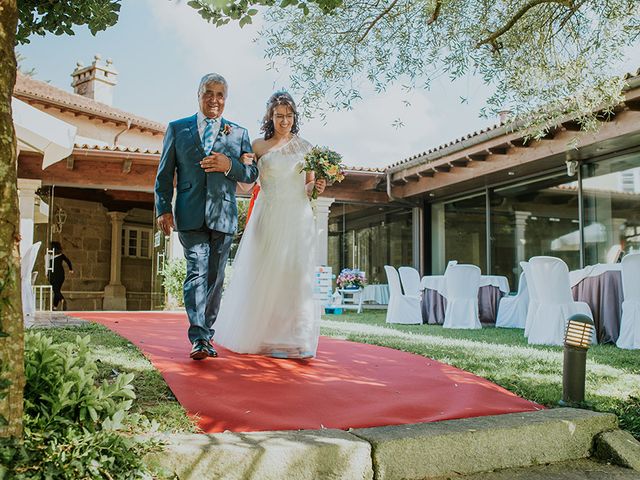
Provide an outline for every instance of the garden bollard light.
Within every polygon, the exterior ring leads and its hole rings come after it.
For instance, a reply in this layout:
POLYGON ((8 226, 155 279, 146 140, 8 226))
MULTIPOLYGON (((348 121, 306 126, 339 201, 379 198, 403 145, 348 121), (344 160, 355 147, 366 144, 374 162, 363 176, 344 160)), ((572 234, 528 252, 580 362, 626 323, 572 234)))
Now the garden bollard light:
POLYGON ((563 383, 563 391, 562 400, 558 403, 562 406, 575 407, 584 407, 586 364, 587 351, 591 344, 594 333, 594 324, 591 318, 583 314, 574 314, 568 320, 564 342, 563 383))

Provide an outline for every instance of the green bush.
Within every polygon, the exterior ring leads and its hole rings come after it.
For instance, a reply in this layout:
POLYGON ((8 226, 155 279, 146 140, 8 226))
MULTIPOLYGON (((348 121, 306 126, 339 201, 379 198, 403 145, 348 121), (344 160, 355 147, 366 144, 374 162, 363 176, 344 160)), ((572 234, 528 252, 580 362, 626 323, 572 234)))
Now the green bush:
POLYGON ((4 440, 0 445, 0 479, 129 479, 152 478, 141 460, 144 453, 154 446, 134 441, 129 434, 145 429, 154 429, 144 417, 128 413, 135 395, 131 384, 133 374, 118 375, 110 381, 97 382, 97 366, 90 349, 90 337, 77 337, 75 343, 55 343, 43 334, 28 332, 25 338, 25 371, 26 381, 24 399, 24 438, 20 440, 4 440))
POLYGON ((162 272, 163 280, 163 285, 167 294, 171 296, 177 302, 177 306, 184 307, 183 292, 183 286, 186 275, 186 263, 185 259, 173 259, 166 262, 166 263, 162 272))

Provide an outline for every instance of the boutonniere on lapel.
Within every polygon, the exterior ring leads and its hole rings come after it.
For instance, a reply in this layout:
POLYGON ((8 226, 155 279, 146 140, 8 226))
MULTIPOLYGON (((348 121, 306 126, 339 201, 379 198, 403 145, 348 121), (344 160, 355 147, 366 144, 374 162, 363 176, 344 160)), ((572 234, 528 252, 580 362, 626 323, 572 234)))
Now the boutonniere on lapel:
POLYGON ((232 127, 229 123, 225 124, 222 130, 222 133, 226 136, 228 136, 232 131, 232 127))

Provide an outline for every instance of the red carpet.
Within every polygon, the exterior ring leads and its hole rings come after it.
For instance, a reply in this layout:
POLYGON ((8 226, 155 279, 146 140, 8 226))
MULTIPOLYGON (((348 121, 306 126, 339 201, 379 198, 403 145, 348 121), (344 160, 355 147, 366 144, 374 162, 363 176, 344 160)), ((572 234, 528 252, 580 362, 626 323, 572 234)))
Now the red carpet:
POLYGON ((250 355, 238 355, 219 347, 220 358, 196 362, 188 358, 190 346, 186 337, 187 323, 186 314, 145 312, 110 313, 106 312, 75 312, 74 316, 101 323, 136 344, 159 370, 178 400, 192 416, 197 414, 202 431, 211 433, 229 430, 234 432, 333 428, 343 429, 414 423, 538 410, 543 407, 519 397, 488 381, 469 373, 427 358, 386 348, 321 337, 317 358, 310 360, 282 360, 250 355))

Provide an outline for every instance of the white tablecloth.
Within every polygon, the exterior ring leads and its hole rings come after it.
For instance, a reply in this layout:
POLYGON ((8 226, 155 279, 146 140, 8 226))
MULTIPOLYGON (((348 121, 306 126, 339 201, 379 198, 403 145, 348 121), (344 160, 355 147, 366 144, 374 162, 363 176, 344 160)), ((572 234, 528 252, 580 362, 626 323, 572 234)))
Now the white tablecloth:
MULTIPOLYGON (((429 276, 424 276, 421 281, 421 290, 429 289, 436 290, 441 295, 446 298, 446 284, 444 275, 433 275, 429 276)), ((502 293, 509 294, 509 285, 507 277, 494 275, 482 275, 480 278, 480 282, 479 287, 492 286, 499 288, 502 293)))
POLYGON ((384 305, 388 304, 389 300, 389 289, 387 284, 374 284, 370 285, 366 285, 363 290, 362 295, 363 295, 362 300, 364 302, 370 301, 379 304, 384 305))
POLYGON ((569 274, 570 286, 573 287, 579 283, 583 280, 588 277, 594 277, 602 274, 608 271, 622 271, 622 267, 621 263, 610 264, 606 263, 599 263, 599 264, 587 266, 582 269, 578 270, 570 271, 569 274))

